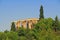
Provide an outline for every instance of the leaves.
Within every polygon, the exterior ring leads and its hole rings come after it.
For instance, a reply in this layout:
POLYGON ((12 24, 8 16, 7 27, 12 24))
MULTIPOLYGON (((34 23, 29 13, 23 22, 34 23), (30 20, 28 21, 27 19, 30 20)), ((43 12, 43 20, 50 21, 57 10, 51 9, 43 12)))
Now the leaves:
POLYGON ((16 23, 12 22, 11 27, 11 31, 16 31, 15 24, 16 23))

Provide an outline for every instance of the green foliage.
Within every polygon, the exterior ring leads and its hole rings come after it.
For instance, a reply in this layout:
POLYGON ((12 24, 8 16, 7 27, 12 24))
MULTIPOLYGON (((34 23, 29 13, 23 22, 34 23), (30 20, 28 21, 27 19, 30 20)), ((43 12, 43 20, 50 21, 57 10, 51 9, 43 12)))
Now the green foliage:
POLYGON ((7 37, 5 33, 0 32, 0 40, 6 40, 7 37))
POLYGON ((41 4, 40 10, 40 14, 39 19, 44 18, 44 15, 43 12, 44 14, 43 10, 43 6, 41 4))
POLYGON ((10 32, 6 30, 5 29, 4 33, 10 32))
POLYGON ((8 32, 7 35, 8 39, 11 40, 18 40, 18 36, 16 32, 10 31, 12 32, 8 32))
POLYGON ((58 30, 60 30, 60 23, 57 16, 56 15, 55 20, 53 24, 53 28, 55 31, 56 32, 58 30))
POLYGON ((24 36, 20 36, 18 40, 26 40, 28 39, 24 36))
POLYGON ((17 30, 18 36, 25 36, 26 32, 26 29, 23 28, 19 28, 19 30, 17 30))
POLYGON ((37 40, 38 36, 37 38, 37 34, 33 31, 31 30, 26 34, 27 40, 37 40))
POLYGON ((41 19, 35 26, 37 27, 34 27, 38 30, 49 30, 47 29, 52 28, 53 23, 53 19, 51 18, 47 18, 49 19, 41 19))
POLYGON ((11 31, 16 31, 15 24, 16 23, 12 22, 11 29, 11 31))

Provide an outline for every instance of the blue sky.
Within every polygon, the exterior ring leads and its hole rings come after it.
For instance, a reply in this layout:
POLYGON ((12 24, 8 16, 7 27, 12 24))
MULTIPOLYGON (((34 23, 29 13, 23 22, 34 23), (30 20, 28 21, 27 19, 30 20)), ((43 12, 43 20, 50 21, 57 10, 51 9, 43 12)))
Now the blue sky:
POLYGON ((44 9, 44 15, 46 18, 49 17, 55 18, 56 14, 59 18, 60 20, 60 0, 0 0, 0 31, 9 30, 10 30, 11 22, 16 20, 30 18, 39 18, 39 10, 41 5, 43 5, 44 9))

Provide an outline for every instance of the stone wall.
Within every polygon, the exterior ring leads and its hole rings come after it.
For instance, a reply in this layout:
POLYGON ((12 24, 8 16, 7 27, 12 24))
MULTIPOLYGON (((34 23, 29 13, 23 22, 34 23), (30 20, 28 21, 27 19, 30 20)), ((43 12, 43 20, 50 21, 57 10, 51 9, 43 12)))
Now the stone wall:
POLYGON ((39 19, 35 18, 31 18, 29 19, 16 21, 15 24, 16 28, 18 29, 20 27, 27 28, 27 26, 30 30, 31 29, 33 28, 33 24, 36 24, 37 23, 39 19))

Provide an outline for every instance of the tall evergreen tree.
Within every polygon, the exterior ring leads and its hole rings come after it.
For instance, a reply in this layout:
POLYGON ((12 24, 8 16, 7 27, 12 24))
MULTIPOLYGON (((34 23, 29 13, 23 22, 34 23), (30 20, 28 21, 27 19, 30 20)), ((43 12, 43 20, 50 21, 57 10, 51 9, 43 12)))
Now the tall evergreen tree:
POLYGON ((16 31, 15 24, 16 23, 12 22, 11 29, 11 31, 16 31))
POLYGON ((54 26, 55 32, 59 27, 59 21, 57 15, 55 18, 54 26))
POLYGON ((44 14, 43 7, 41 4, 40 11, 39 20, 42 18, 44 18, 44 15, 43 12, 44 14))
POLYGON ((58 24, 58 17, 56 15, 55 19, 55 23, 58 24))

